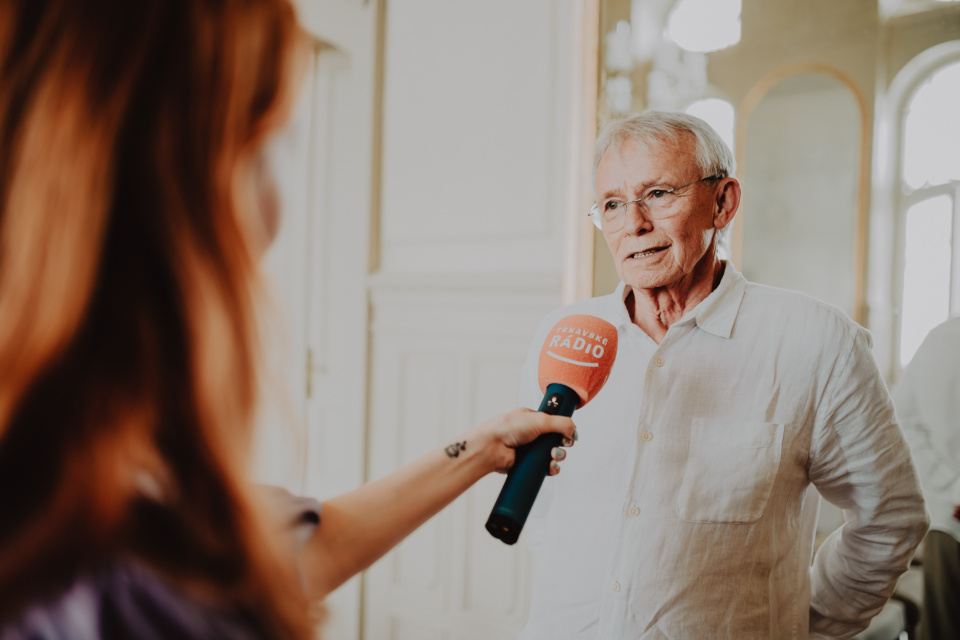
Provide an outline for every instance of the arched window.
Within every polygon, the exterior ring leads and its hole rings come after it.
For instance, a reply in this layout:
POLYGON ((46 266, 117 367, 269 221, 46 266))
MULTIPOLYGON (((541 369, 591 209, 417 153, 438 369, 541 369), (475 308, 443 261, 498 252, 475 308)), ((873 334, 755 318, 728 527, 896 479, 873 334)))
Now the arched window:
POLYGON ((899 184, 899 250, 902 279, 899 332, 899 363, 902 367, 910 360, 929 330, 952 315, 960 314, 960 119, 960 55, 922 75, 902 105, 899 184))

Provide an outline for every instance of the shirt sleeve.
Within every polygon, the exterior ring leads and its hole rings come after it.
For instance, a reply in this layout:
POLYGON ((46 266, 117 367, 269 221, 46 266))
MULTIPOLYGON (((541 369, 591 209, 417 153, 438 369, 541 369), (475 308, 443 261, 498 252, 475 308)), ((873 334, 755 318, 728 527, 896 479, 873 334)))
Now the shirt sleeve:
POLYGON ((960 504, 960 466, 945 453, 943 448, 936 445, 932 425, 925 421, 920 399, 920 387, 928 369, 928 359, 938 359, 943 357, 941 346, 936 343, 935 334, 931 333, 918 350, 900 381, 893 390, 893 401, 916 465, 921 472, 924 490, 933 503, 935 498, 947 503, 960 504))
POLYGON ((814 558, 811 573, 810 633, 812 638, 849 638, 867 626, 871 618, 879 612, 894 590, 899 576, 907 570, 915 549, 928 529, 929 522, 917 474, 884 383, 871 353, 869 333, 859 328, 853 332, 847 351, 838 358, 826 386, 816 417, 809 466, 810 478, 823 497, 843 510, 845 523, 826 538, 814 558))

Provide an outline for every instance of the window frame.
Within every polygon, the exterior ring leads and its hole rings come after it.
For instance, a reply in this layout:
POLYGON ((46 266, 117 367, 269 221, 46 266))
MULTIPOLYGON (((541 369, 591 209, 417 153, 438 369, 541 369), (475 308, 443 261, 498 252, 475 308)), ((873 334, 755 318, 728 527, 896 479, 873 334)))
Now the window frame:
MULTIPOLYGON (((949 318, 960 314, 960 179, 940 185, 915 188, 907 186, 903 174, 906 113, 919 88, 941 69, 960 63, 960 41, 949 41, 934 46, 918 54, 899 71, 891 84, 888 93, 888 104, 893 106, 886 127, 895 132, 886 164, 886 176, 881 176, 880 182, 888 185, 887 191, 891 205, 890 274, 889 316, 883 323, 889 327, 888 349, 889 369, 892 379, 897 379, 904 365, 900 360, 904 290, 904 277, 906 265, 906 212, 915 204, 940 195, 947 195, 953 199, 953 213, 949 313, 949 318)), ((873 276, 878 274, 872 269, 873 276)))

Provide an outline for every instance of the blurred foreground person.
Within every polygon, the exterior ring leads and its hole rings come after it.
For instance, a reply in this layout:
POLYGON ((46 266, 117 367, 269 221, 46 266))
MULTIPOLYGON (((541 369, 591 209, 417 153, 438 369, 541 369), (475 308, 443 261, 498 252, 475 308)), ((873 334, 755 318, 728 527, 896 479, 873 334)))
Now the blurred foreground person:
POLYGON ((257 261, 276 222, 260 155, 265 139, 283 123, 292 97, 304 40, 288 0, 3 0, 0 4, 0 504, 0 639, 189 638, 314 638, 314 602, 372 562, 486 473, 511 466, 515 447, 550 429, 573 438, 573 422, 521 409, 493 420, 382 480, 321 505, 277 492, 255 493, 244 476, 257 395, 258 351, 256 340, 257 261))
POLYGON ((924 588, 921 618, 921 640, 949 640, 960 638, 960 511, 960 316, 949 320, 931 330, 908 365, 901 379, 893 390, 894 403, 921 477, 925 499, 931 513, 931 527, 923 544, 923 566, 924 588))

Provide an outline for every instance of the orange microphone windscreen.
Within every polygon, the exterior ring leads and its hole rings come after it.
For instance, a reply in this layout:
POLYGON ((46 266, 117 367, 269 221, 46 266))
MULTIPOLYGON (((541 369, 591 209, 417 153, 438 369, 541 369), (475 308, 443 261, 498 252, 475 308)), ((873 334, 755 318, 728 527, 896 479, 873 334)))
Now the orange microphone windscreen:
POLYGON ((544 393, 549 384, 556 383, 567 386, 578 394, 580 401, 578 409, 594 397, 604 385, 611 371, 616 355, 618 340, 617 329, 611 324, 595 316, 578 314, 568 316, 560 320, 549 333, 541 350, 538 367, 540 388, 544 393))

